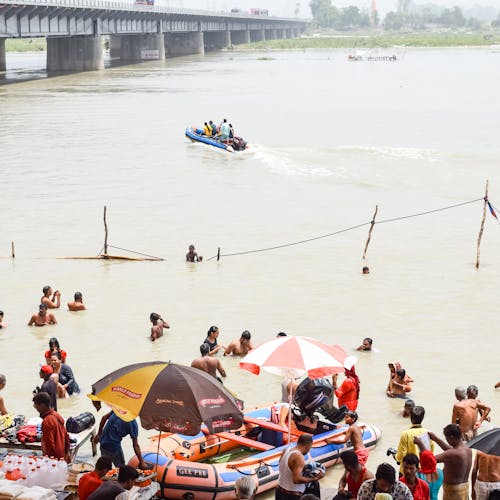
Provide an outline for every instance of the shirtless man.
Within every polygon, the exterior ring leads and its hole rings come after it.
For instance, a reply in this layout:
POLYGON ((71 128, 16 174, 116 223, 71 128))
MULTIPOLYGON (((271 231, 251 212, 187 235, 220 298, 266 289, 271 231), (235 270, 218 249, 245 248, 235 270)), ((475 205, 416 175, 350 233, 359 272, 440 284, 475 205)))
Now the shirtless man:
POLYGON ((162 319, 160 315, 156 313, 150 313, 150 320, 153 326, 151 328, 151 341, 155 341, 159 337, 163 336, 163 328, 170 328, 168 323, 162 319))
POLYGON ((222 382, 222 381, 217 375, 217 370, 223 379, 226 377, 226 373, 219 359, 214 357, 209 356, 210 348, 208 344, 205 343, 200 346, 201 357, 194 359, 191 364, 191 367, 199 369, 207 373, 222 382))
POLYGON ((490 455, 477 450, 477 455, 476 464, 472 480, 473 490, 473 496, 474 500, 488 500, 489 494, 494 490, 500 490, 500 456, 490 455))
POLYGON ((57 290, 52 293, 52 289, 50 286, 44 286, 42 292, 43 290, 43 295, 41 299, 41 304, 45 304, 47 308, 51 309, 60 308, 60 292, 57 290), (51 299, 51 294, 53 295, 51 299))
POLYGON ((33 314, 27 326, 33 326, 31 325, 39 326, 43 326, 48 325, 57 324, 55 316, 51 313, 47 313, 47 306, 44 304, 40 304, 38 314, 33 314))
POLYGON ((186 261, 189 262, 201 262, 203 258, 203 257, 198 255, 195 249, 194 245, 189 245, 189 250, 187 254, 186 255, 186 261))
MULTIPOLYGON (((0 396, 0 416, 8 413, 7 409, 6 409, 4 400, 2 396, 0 396)), ((0 375, 0 391, 5 388, 6 383, 6 379, 5 375, 1 374, 0 375)))
POLYGON ((474 399, 466 399, 466 391, 464 387, 455 387, 455 394, 457 401, 453 406, 452 419, 452 423, 458 425, 462 433, 462 437, 465 441, 469 441, 477 434, 477 430, 485 419, 487 418, 491 409, 474 399), (481 410, 481 416, 478 421, 478 415, 481 410))
POLYGON ((0 329, 5 328, 7 326, 4 322, 3 319, 4 321, 4 312, 2 311, 0 311, 0 329))
POLYGON ((495 389, 500 387, 500 382, 496 383, 494 387, 495 389))
POLYGON ((406 393, 411 391, 410 381, 413 381, 406 374, 405 370, 401 368, 396 370, 394 377, 390 381, 387 388, 387 395, 390 397, 401 398, 406 399, 406 393))
POLYGON ((240 339, 232 341, 225 349, 224 356, 232 355, 237 356, 245 356, 249 351, 253 349, 253 346, 251 342, 251 335, 249 331, 246 330, 242 332, 240 339))
POLYGON ((367 337, 363 339, 362 344, 355 350, 360 351, 371 351, 372 349, 373 340, 371 338, 367 337))
POLYGON ((429 432, 430 439, 439 445, 444 451, 443 453, 436 455, 436 462, 444 464, 443 500, 468 500, 469 496, 469 483, 471 479, 473 466, 475 459, 476 450, 466 447, 462 439, 462 434, 460 429, 457 425, 451 424, 446 426, 443 430, 446 442, 441 439, 431 432, 429 432))
POLYGON ((83 300, 82 293, 80 292, 75 292, 74 297, 74 301, 72 302, 67 303, 67 304, 69 311, 77 311, 86 310, 86 306, 83 304, 83 300))
MULTIPOLYGON (((467 388, 467 399, 471 400, 475 400, 479 403, 481 403, 478 397, 478 387, 475 385, 469 385, 467 388)), ((485 420, 490 423, 491 419, 492 418, 488 415, 484 420, 485 420)), ((479 410, 478 408, 479 416, 482 416, 483 412, 480 408, 479 410)))
POLYGON ((328 441, 335 444, 343 444, 350 441, 352 445, 359 462, 362 466, 365 465, 368 459, 369 453, 368 449, 363 445, 363 433, 360 427, 356 423, 358 416, 357 412, 351 410, 346 413, 344 420, 349 427, 345 432, 344 436, 328 441))

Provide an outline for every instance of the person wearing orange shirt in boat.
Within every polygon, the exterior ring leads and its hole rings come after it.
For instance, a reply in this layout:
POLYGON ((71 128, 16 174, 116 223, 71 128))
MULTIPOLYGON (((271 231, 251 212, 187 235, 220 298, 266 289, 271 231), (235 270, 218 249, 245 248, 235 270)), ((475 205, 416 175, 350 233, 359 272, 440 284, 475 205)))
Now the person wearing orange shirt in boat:
POLYGON ((103 477, 112 469, 112 462, 110 458, 106 456, 101 456, 97 461, 95 465, 95 470, 82 475, 78 483, 78 496, 80 500, 86 500, 90 494, 91 494, 104 483, 103 477))
POLYGON ((343 444, 350 441, 361 465, 365 465, 368 459, 369 451, 364 445, 363 440, 363 433, 360 427, 357 426, 358 414, 354 411, 348 411, 345 417, 345 422, 349 427, 343 436, 329 441, 329 442, 337 444, 343 444))
POLYGON ((339 387, 337 382, 338 378, 338 373, 334 374, 332 378, 332 384, 335 391, 335 394, 338 399, 338 406, 340 407, 343 405, 347 406, 349 409, 355 411, 357 408, 360 390, 360 381, 355 371, 355 367, 353 365, 350 369, 346 368, 344 372, 346 378, 339 387))
POLYGON ((203 135, 207 136, 211 136, 212 129, 211 128, 207 123, 208 122, 204 122, 203 133, 203 135))

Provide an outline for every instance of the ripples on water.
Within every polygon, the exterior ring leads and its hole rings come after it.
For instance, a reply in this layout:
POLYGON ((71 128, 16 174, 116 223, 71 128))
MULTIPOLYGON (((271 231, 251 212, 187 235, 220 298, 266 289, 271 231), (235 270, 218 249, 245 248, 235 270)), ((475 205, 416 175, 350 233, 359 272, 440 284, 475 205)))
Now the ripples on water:
MULTIPOLYGON (((2 368, 9 381, 4 393, 9 408, 31 415, 31 389, 38 383, 37 371, 50 336, 58 336, 84 393, 60 404, 65 417, 91 408, 84 395, 103 374, 126 363, 155 359, 191 362, 210 324, 219 325, 224 344, 248 328, 258 344, 280 331, 311 336, 352 349, 366 336, 372 336, 379 352, 359 354, 358 369, 362 383, 360 418, 383 428, 383 440, 368 462, 373 469, 407 424, 396 417, 402 403, 385 398, 389 360, 400 359, 415 379, 413 397, 427 408, 426 424, 437 432, 449 421, 455 385, 479 384, 481 399, 492 405, 495 424, 500 395, 491 388, 500 378, 496 368, 500 231, 497 222, 488 217, 483 239, 481 271, 473 269, 477 235, 482 212, 482 203, 402 222, 375 226, 366 262, 360 260, 368 228, 277 251, 187 265, 182 260, 190 242, 205 256, 256 249, 310 238, 369 221, 377 204, 379 221, 482 197, 486 178, 491 180, 490 200, 499 200, 498 89, 499 73, 498 54, 485 49, 411 50, 397 63, 349 64, 346 51, 313 51, 213 54, 38 80, 0 87, 1 209, 0 274, 2 282, 0 303, 10 327, 1 332, 2 368), (252 146, 247 153, 230 155, 185 140, 184 126, 227 117, 252 146), (82 290, 90 310, 80 315, 57 310, 58 326, 35 330, 25 326, 47 283, 62 290, 64 304, 77 289, 82 290), (96 255, 103 243, 102 208, 106 203, 111 244, 166 258, 162 263, 137 263, 57 260, 53 256, 96 255), (173 327, 154 345, 147 340, 149 313, 160 311, 173 327), (16 244, 17 260, 6 259, 13 239, 16 244), (366 263, 372 268, 369 277, 359 274, 366 263)), ((229 387, 243 395, 249 407, 279 396, 279 381, 269 375, 256 377, 240 370, 236 359, 224 359, 229 387)), ((6 77, 21 79, 42 67, 42 55, 20 56, 6 77)), ((324 483, 335 485, 341 471, 329 471, 324 483)))

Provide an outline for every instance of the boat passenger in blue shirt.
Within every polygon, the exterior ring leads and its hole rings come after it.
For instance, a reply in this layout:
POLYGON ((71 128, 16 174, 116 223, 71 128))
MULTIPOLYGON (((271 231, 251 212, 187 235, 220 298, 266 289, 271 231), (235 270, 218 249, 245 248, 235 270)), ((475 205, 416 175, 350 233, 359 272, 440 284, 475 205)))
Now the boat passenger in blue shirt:
POLYGON ((126 465, 121 442, 124 437, 128 435, 131 437, 134 451, 139 461, 138 468, 143 470, 148 468, 143 459, 141 451, 138 442, 138 426, 136 421, 126 422, 120 418, 112 411, 102 417, 97 435, 94 439, 95 444, 100 443, 101 456, 108 456, 116 467, 120 467, 126 465))
POLYGON ((219 128, 219 133, 221 141, 226 141, 229 139, 230 131, 230 127, 227 121, 228 120, 224 118, 224 119, 219 128))

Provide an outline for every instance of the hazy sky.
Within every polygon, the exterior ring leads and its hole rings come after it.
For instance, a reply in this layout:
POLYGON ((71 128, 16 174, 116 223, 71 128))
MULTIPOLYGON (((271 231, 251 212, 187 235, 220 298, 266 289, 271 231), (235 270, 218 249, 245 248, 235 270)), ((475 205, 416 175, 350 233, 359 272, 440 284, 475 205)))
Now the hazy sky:
MULTIPOLYGON (((293 17, 297 2, 301 5, 299 17, 310 17, 309 0, 156 0, 157 4, 183 7, 188 8, 212 10, 223 10, 228 11, 232 8, 239 8, 246 10, 252 7, 265 8, 269 10, 270 15, 293 17)), ((416 4, 422 4, 430 2, 445 7, 452 7, 456 5, 463 7, 471 7, 475 5, 493 5, 496 9, 500 10, 500 0, 414 0, 416 4)), ((338 7, 343 7, 349 5, 356 5, 361 8, 369 8, 371 4, 371 0, 333 0, 332 4, 338 7)), ((397 5, 397 0, 376 0, 377 7, 381 15, 391 10, 395 10, 397 5)))

